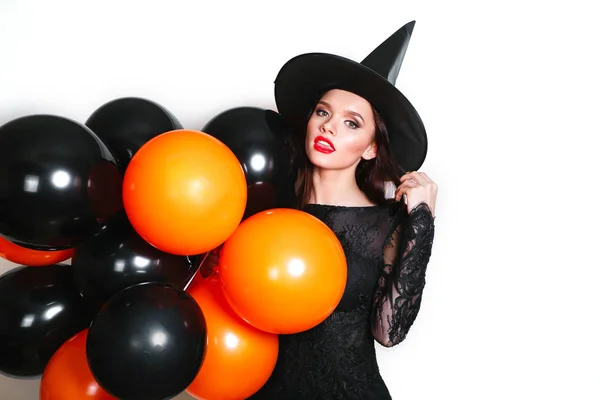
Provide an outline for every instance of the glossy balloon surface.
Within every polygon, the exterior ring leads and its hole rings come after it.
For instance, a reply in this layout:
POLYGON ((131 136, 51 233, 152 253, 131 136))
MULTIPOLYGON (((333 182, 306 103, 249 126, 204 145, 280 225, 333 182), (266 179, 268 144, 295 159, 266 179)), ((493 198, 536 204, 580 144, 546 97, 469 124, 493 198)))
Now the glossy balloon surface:
POLYGON ((194 272, 193 260, 185 256, 179 256, 163 252, 152 246, 142 239, 129 223, 125 214, 121 213, 116 221, 107 229, 99 233, 76 248, 73 256, 72 267, 75 283, 81 294, 90 301, 102 304, 119 291, 135 284, 147 282, 159 282, 170 283, 182 288, 188 283, 194 272))
POLYGON ((40 400, 118 400, 101 388, 92 375, 87 362, 86 351, 85 352, 88 329, 85 329, 74 336, 62 345, 51 359, 43 373, 40 385, 40 400))
POLYGON ((122 172, 125 171, 131 159, 139 149, 148 141, 162 133, 182 128, 181 124, 177 118, 163 106, 147 99, 131 97, 114 99, 100 107, 86 120, 86 125, 106 143, 116 157, 122 172))
POLYGON ((246 204, 247 187, 243 170, 239 162, 229 148, 212 136, 198 131, 178 130, 165 133, 149 141, 136 153, 125 173, 123 195, 125 210, 132 225, 142 238, 164 252, 179 255, 194 255, 207 252, 222 244, 240 224, 246 204))
POLYGON ((257 213, 243 222, 222 247, 218 269, 225 295, 235 312, 252 325, 267 332, 283 334, 297 333, 312 328, 327 318, 334 310, 341 299, 346 284, 347 272, 346 258, 341 244, 336 236, 322 221, 307 213, 292 209, 275 209, 257 213))
POLYGON ((62 262, 72 257, 75 249, 70 249, 50 251, 36 250, 23 247, 17 245, 2 237, 0 237, 0 257, 4 258, 14 263, 26 266, 46 266, 62 262))
POLYGON ((130 287, 113 296, 93 321, 89 330, 86 348, 88 363, 95 380, 110 394, 121 399, 134 399, 161 400, 173 397, 184 390, 194 379, 202 363, 206 341, 206 326, 203 314, 197 303, 184 291, 172 285, 161 283, 146 283, 130 287))
POLYGON ((0 127, 0 235, 21 246, 41 250, 67 249, 99 230, 109 217, 122 208, 122 199, 121 195, 122 177, 117 168, 115 160, 103 142, 91 131, 83 125, 62 117, 49 115, 33 115, 14 120, 0 127))
POLYGON ((43 267, 24 267, 13 269, 0 277, 0 372, 17 377, 33 377, 41 374, 52 356, 62 344, 78 332, 88 327, 95 313, 84 301, 75 288, 71 278, 70 265, 52 265, 43 267))
POLYGON ((203 131, 217 138, 230 148, 236 156, 244 170, 248 186, 248 199, 244 219, 258 212, 271 208, 289 206, 291 201, 294 181, 292 174, 292 166, 291 131, 285 124, 282 117, 276 112, 255 107, 238 107, 222 112, 206 124, 203 131))
POLYGON ((214 275, 208 278, 199 280, 197 284, 190 288, 189 293, 201 307, 205 316, 207 325, 207 343, 205 359, 196 378, 186 390, 190 394, 197 398, 216 400, 245 399, 258 391, 267 381, 274 369, 278 357, 279 343, 278 335, 262 331, 250 325, 244 321, 232 310, 223 293, 218 276, 214 275), (236 384, 231 384, 234 379, 236 384))

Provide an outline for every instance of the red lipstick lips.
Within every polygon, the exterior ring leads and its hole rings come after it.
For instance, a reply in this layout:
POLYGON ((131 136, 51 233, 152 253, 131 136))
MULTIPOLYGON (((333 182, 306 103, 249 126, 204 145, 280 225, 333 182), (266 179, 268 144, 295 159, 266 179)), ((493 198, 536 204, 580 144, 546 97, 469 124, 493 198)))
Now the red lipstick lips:
POLYGON ((335 151, 335 147, 333 145, 330 140, 322 136, 318 136, 314 141, 314 149, 322 153, 327 154, 333 153, 335 151))

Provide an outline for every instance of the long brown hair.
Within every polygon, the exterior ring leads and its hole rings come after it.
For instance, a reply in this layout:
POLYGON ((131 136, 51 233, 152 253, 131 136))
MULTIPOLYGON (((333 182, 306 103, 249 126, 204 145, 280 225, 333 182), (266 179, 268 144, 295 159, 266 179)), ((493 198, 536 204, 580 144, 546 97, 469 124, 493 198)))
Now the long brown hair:
MULTIPOLYGON (((392 155, 390 147, 388 130, 381 116, 372 106, 371 108, 374 116, 375 130, 376 157, 370 160, 361 159, 356 169, 355 176, 358 187, 363 191, 371 202, 380 205, 393 201, 385 198, 385 181, 392 181, 396 186, 400 184, 399 178, 404 171, 395 161, 392 155)), ((313 188, 312 174, 313 166, 306 155, 304 142, 308 120, 314 111, 313 107, 303 128, 302 142, 298 144, 301 150, 297 152, 296 156, 299 160, 298 176, 296 182, 296 207, 302 209, 309 201, 313 188)))

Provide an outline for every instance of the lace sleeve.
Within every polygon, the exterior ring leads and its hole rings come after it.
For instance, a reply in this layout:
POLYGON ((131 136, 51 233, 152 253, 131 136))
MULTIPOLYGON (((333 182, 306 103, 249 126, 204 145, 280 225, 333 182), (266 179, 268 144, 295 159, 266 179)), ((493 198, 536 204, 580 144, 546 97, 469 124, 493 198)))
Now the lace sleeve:
POLYGON ((372 332, 375 339, 382 345, 386 347, 394 346, 404 340, 419 311, 423 289, 425 285, 425 276, 426 268, 430 258, 434 235, 434 219, 428 206, 424 203, 420 203, 409 214, 404 216, 388 239, 384 248, 384 264, 374 296, 372 315, 372 332))

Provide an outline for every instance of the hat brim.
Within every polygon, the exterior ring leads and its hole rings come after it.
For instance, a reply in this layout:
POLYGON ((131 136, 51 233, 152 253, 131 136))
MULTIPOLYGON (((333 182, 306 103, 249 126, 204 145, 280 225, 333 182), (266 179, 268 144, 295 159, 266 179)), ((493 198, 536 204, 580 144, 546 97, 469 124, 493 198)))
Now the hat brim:
POLYGON ((367 67, 352 60, 339 56, 323 53, 309 53, 292 58, 281 68, 275 81, 275 99, 278 111, 290 125, 296 129, 304 129, 314 106, 324 91, 336 88, 352 92, 366 99, 382 117, 388 130, 392 155, 398 164, 406 171, 417 171, 425 160, 427 149, 427 136, 422 120, 413 106, 406 98, 391 82, 367 67))

